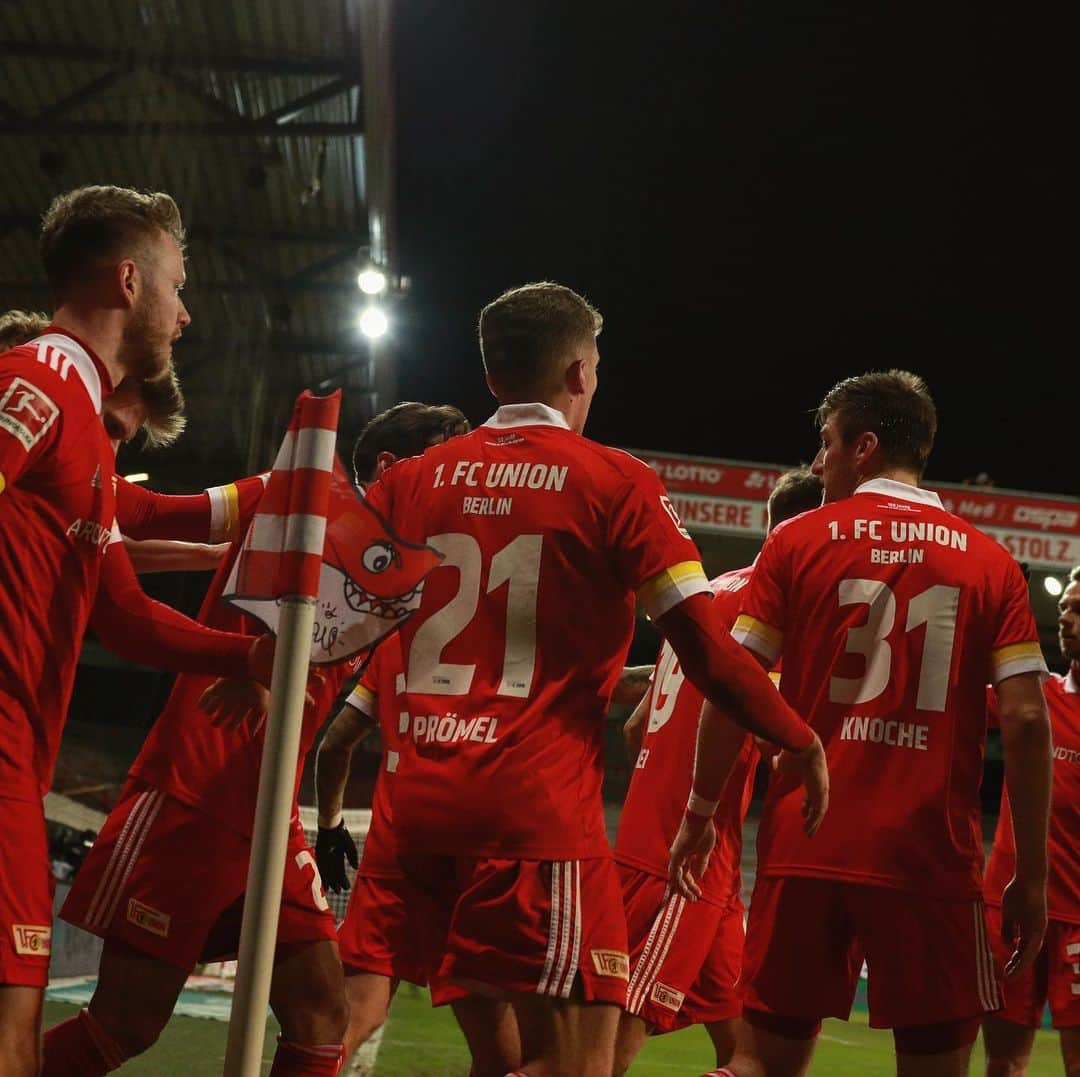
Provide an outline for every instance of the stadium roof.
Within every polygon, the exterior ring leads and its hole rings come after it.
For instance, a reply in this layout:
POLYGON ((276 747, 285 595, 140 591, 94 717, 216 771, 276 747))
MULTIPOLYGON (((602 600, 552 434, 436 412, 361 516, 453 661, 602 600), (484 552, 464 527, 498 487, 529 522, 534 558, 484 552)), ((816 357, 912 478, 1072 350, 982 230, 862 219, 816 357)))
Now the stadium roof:
POLYGON ((348 387, 342 431, 353 432, 378 406, 377 391, 393 392, 385 370, 376 374, 369 347, 355 329, 360 300, 355 273, 369 258, 394 269, 393 105, 387 0, 309 0, 301 5, 283 0, 21 0, 0 5, 0 129, 6 164, 0 176, 0 302, 9 307, 49 309, 34 238, 40 216, 55 193, 90 182, 169 190, 179 201, 189 232, 189 285, 185 295, 194 320, 176 354, 189 405, 189 431, 177 446, 152 462, 151 472, 199 485, 267 465, 295 394, 303 387, 348 387))

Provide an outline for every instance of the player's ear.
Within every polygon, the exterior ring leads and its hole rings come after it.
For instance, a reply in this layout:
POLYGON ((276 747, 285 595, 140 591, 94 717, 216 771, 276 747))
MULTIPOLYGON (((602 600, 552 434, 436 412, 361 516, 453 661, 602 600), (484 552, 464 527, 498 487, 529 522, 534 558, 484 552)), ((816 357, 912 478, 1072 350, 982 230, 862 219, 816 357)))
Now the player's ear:
POLYGON ((565 388, 574 396, 583 395, 587 390, 585 364, 584 360, 578 359, 570 363, 564 371, 564 380, 565 388))
POLYGON ((140 285, 138 268, 134 259, 124 259, 115 267, 116 280, 124 300, 130 308, 136 304, 138 289, 140 285))
POLYGON ((880 444, 876 432, 866 431, 857 436, 855 443, 855 458, 857 465, 868 465, 878 449, 880 444))
POLYGON ((376 462, 375 477, 376 480, 384 474, 396 461, 396 456, 388 451, 382 451, 377 454, 376 462))

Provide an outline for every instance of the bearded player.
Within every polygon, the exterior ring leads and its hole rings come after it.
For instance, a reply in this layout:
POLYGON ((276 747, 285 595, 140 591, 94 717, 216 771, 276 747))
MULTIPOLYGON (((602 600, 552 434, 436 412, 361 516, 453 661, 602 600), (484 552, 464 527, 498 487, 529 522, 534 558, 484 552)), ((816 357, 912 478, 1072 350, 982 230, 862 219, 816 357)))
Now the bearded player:
POLYGON ((103 642, 125 658, 162 668, 196 670, 216 674, 270 676, 265 652, 251 637, 212 632, 147 598, 138 586, 115 525, 114 452, 101 421, 102 402, 125 376, 153 378, 169 368, 172 344, 190 320, 178 293, 184 282, 183 231, 177 207, 167 195, 91 186, 57 197, 45 216, 41 239, 43 262, 56 303, 54 322, 41 337, 0 355, 0 570, 5 583, 0 601, 0 880, 0 1053, 6 1074, 37 1074, 42 990, 47 981, 52 905, 41 798, 49 790, 84 629, 90 619, 103 642))

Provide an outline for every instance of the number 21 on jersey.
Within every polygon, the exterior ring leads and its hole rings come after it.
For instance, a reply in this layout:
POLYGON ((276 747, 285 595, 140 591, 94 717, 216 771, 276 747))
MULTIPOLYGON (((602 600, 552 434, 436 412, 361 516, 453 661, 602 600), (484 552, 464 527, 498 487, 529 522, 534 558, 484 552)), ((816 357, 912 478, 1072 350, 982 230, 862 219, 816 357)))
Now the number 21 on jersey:
POLYGON ((497 692, 500 696, 528 698, 536 666, 536 617, 543 535, 519 535, 490 558, 488 565, 476 539, 468 534, 450 533, 431 536, 429 543, 444 554, 442 566, 456 568, 459 574, 458 590, 448 603, 427 619, 416 632, 408 654, 407 691, 420 694, 456 696, 468 695, 475 677, 476 664, 443 662, 443 649, 469 629, 479 609, 482 584, 486 596, 507 585, 503 643, 502 673, 497 692))

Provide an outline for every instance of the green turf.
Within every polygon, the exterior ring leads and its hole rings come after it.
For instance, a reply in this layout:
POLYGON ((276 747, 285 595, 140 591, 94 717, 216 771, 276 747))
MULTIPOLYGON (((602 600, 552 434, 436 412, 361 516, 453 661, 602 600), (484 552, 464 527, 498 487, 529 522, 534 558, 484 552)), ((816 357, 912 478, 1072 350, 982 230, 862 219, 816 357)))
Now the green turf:
MULTIPOLYGON (((467 1077, 469 1067, 465 1046, 448 1010, 430 1008, 426 992, 406 986, 399 993, 385 1029, 374 1077, 467 1077)), ((219 1077, 224 1056, 226 1027, 222 1022, 175 1016, 152 1051, 115 1071, 123 1077, 160 1077, 178 1075, 185 1077, 219 1077)), ((894 1072, 891 1035, 867 1028, 864 1015, 858 1015, 850 1022, 827 1021, 811 1072, 832 1077, 890 1077, 894 1072)), ((676 1074, 688 1077, 704 1072, 714 1064, 707 1035, 699 1028, 651 1040, 630 1072, 635 1077, 671 1077, 676 1074)), ((1063 1073, 1056 1033, 1039 1032, 1028 1077, 1058 1077, 1063 1073)), ((46 1027, 76 1013, 76 1007, 58 1003, 45 1003, 46 1027)), ((265 1057, 268 1071, 277 1029, 273 1022, 268 1023, 265 1057)), ((981 1047, 977 1046, 972 1072, 981 1072, 981 1047)))
MULTIPOLYGON (((114 1072, 123 1077, 220 1077, 225 1053, 227 1025, 220 1021, 199 1018, 173 1017, 152 1049, 114 1072)), ((45 1002, 44 1025, 48 1027, 78 1013, 78 1007, 61 1003, 45 1002)), ((269 1071, 277 1034, 276 1022, 268 1021, 263 1071, 269 1071)))
MULTIPOLYGON (((469 1067, 464 1044, 448 1011, 430 1009, 426 993, 415 989, 402 989, 386 1025, 374 1077, 467 1077, 469 1067)), ((867 1028, 865 1015, 856 1015, 851 1022, 827 1021, 810 1072, 831 1077, 891 1077, 895 1072, 891 1034, 867 1028)), ((716 1063, 706 1031, 696 1028, 651 1040, 629 1072, 635 1077, 693 1077, 710 1069, 716 1063)), ((1039 1032, 1028 1077, 1059 1077, 1063 1073, 1056 1034, 1039 1032)), ((972 1073, 981 1071, 981 1045, 976 1045, 972 1073)))

